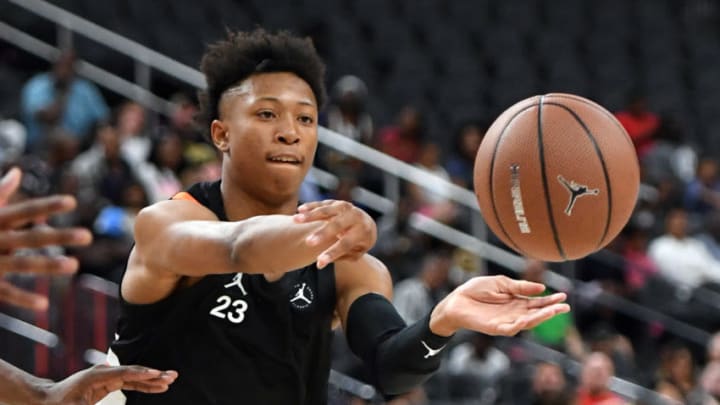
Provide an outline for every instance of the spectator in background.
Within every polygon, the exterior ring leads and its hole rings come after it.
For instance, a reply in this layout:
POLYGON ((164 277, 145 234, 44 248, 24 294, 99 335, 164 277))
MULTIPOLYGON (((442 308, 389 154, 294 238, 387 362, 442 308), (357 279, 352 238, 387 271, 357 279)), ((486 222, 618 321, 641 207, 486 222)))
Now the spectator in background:
POLYGON ((628 102, 624 110, 620 111, 615 114, 617 118, 625 129, 635 145, 639 158, 643 158, 647 152, 651 149, 655 141, 654 137, 660 124, 660 119, 656 114, 648 110, 646 96, 639 94, 633 94, 628 98, 628 102))
POLYGON ((720 362, 710 362, 705 367, 701 375, 698 388, 688 396, 688 405, 716 405, 720 404, 720 362))
POLYGON ((454 381, 459 385, 463 386, 462 391, 474 394, 470 396, 479 398, 483 389, 497 384, 510 370, 510 361, 507 355, 494 346, 494 337, 472 331, 467 341, 456 346, 450 351, 447 366, 449 374, 454 377, 454 381))
POLYGON ((121 147, 121 152, 125 160, 133 164, 137 164, 148 159, 151 150, 152 144, 151 140, 146 131, 146 110, 139 104, 132 101, 127 101, 120 106, 118 110, 115 124, 118 134, 121 147))
POLYGON ((454 183, 458 185, 469 189, 473 189, 474 165, 478 149, 484 137, 486 130, 486 126, 477 121, 472 121, 466 123, 461 126, 455 136, 454 142, 455 152, 445 165, 447 172, 454 183))
POLYGON ((366 102, 368 94, 368 90, 366 85, 359 77, 348 75, 340 78, 336 83, 333 89, 333 98, 334 102, 327 108, 327 127, 332 130, 364 144, 371 144, 374 131, 373 122, 372 118, 366 110, 366 102))
MULTIPOLYGON (((368 91, 366 84, 359 78, 348 74, 337 81, 332 92, 332 102, 327 108, 327 113, 324 117, 325 124, 329 129, 363 144, 371 145, 374 132, 373 119, 366 110, 368 91)), ((363 169, 363 162, 346 155, 324 145, 320 144, 318 148, 318 157, 322 167, 332 172, 352 170, 360 174, 363 169)))
POLYGON ((420 153, 423 136, 423 125, 421 119, 420 112, 412 106, 406 106, 400 111, 396 125, 382 128, 378 135, 378 143, 377 147, 380 151, 407 163, 416 163, 420 153))
POLYGON ((197 106, 187 94, 179 92, 171 96, 170 102, 172 103, 173 108, 170 115, 168 125, 169 123, 170 130, 178 134, 184 142, 195 143, 208 143, 204 137, 195 120, 198 110, 197 106))
MULTIPOLYGON (((412 183, 407 183, 408 191, 418 212, 443 223, 450 223, 456 218, 458 210, 454 203, 446 197, 438 192, 448 191, 447 188, 434 185, 431 183, 426 187, 412 183)), ((436 144, 427 142, 423 145, 420 152, 416 166, 445 181, 450 181, 450 177, 441 164, 441 154, 440 147, 436 144)))
POLYGON ((547 362, 540 362, 535 365, 533 372, 531 387, 531 398, 528 403, 530 405, 566 405, 571 403, 571 395, 568 388, 568 384, 562 369, 558 364, 547 362))
POLYGON ((149 204, 144 189, 139 183, 130 182, 120 186, 121 200, 117 202, 104 205, 100 210, 94 220, 92 230, 94 237, 94 242, 91 248, 83 249, 78 252, 82 272, 94 274, 117 283, 121 281, 123 273, 127 263, 128 255, 134 243, 134 227, 135 219, 140 210, 149 204))
POLYGON ((712 335, 708 343, 707 350, 707 362, 716 362, 720 363, 720 331, 712 335))
POLYGON ((684 202, 685 207, 690 214, 694 214, 700 216, 719 209, 720 207, 720 178, 718 178, 718 163, 715 159, 709 158, 705 158, 700 161, 695 179, 690 182, 685 189, 684 202))
POLYGON ((406 278, 415 276, 418 269, 421 265, 421 258, 427 250, 429 244, 424 234, 410 226, 410 218, 413 212, 413 207, 409 198, 402 196, 396 205, 396 213, 394 221, 378 221, 378 239, 373 251, 390 269, 392 278, 395 283, 406 278))
POLYGON ((634 294, 643 288, 648 278, 652 277, 657 274, 658 270, 654 262, 648 254, 647 247, 649 235, 646 229, 635 224, 631 221, 623 231, 625 241, 622 254, 625 261, 625 281, 630 294, 634 294))
POLYGON ((0 119, 0 166, 16 160, 24 153, 27 137, 27 129, 19 122, 12 119, 0 119))
POLYGON ((596 352, 589 355, 583 363, 579 387, 575 402, 576 405, 623 405, 625 402, 608 388, 610 378, 614 376, 614 368, 611 360, 605 354, 596 352))
POLYGON ((393 297, 393 302, 398 312, 405 322, 409 324, 418 320, 429 312, 448 292, 448 275, 452 262, 451 256, 444 252, 427 253, 424 258, 420 272, 414 277, 399 282, 395 287, 393 297))
POLYGON ((22 89, 21 100, 22 115, 28 130, 28 137, 27 141, 29 150, 38 150, 43 146, 43 142, 49 131, 56 127, 60 127, 65 131, 77 137, 81 144, 91 135, 93 127, 96 123, 109 119, 109 110, 102 96, 97 88, 89 82, 76 76, 75 69, 76 56, 73 50, 65 50, 58 57, 51 72, 38 74, 29 80, 22 89))
MULTIPOLYGON (((658 371, 658 379, 656 386, 670 385, 676 389, 684 401, 688 398, 688 396, 696 387, 695 365, 690 351, 685 344, 678 342, 671 342, 662 348, 660 354, 660 367, 658 371)), ((673 390, 668 388, 669 392, 673 390)))
POLYGON ((137 162, 133 167, 136 176, 148 194, 148 201, 152 203, 168 199, 184 188, 180 178, 187 164, 183 154, 183 147, 181 137, 173 132, 167 132, 153 140, 148 161, 137 162))
POLYGON ((605 354, 611 360, 613 364, 615 375, 624 378, 631 378, 635 377, 635 355, 633 347, 628 338, 621 334, 612 326, 603 322, 597 322, 585 335, 585 339, 590 352, 596 352, 605 354))
POLYGON ((714 258, 701 241, 688 235, 688 216, 685 210, 677 208, 669 212, 666 218, 666 229, 665 234, 653 240, 649 247, 649 256, 657 265, 661 276, 683 290, 692 290, 707 282, 720 282, 720 263, 714 258))
POLYGON ((682 184, 687 184, 695 177, 698 157, 694 149, 685 140, 684 130, 672 118, 663 118, 657 131, 654 144, 644 156, 641 162, 644 170, 644 181, 654 184, 669 180, 682 184))
POLYGON ((697 239, 700 240, 715 259, 715 260, 720 261, 720 211, 710 213, 709 215, 703 217, 703 232, 696 235, 697 239))

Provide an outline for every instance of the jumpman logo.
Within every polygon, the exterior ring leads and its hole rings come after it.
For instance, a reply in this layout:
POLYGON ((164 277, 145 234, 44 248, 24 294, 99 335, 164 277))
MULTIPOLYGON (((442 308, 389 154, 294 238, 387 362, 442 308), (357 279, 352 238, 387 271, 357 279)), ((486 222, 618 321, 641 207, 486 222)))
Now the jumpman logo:
POLYGON ((433 349, 428 346, 424 341, 421 341, 422 344, 428 352, 424 357, 426 359, 430 357, 433 357, 443 350, 446 345, 444 345, 437 349, 433 349))
POLYGON ((237 286, 241 291, 243 295, 247 295, 247 293, 242 284, 242 281, 243 273, 237 273, 232 280, 231 283, 229 283, 224 286, 225 288, 229 288, 235 286, 237 286))
POLYGON ((306 302, 306 306, 307 305, 311 304, 311 300, 306 297, 305 295, 306 283, 302 283, 301 287, 298 290, 295 295, 289 302, 293 303, 298 300, 302 300, 306 302))
POLYGON ((562 175, 558 175, 557 178, 560 183, 567 189, 570 194, 570 199, 568 205, 565 210, 566 215, 570 216, 575 203, 578 198, 587 195, 599 195, 599 189, 592 189, 588 188, 588 186, 576 183, 575 181, 568 182, 562 175))

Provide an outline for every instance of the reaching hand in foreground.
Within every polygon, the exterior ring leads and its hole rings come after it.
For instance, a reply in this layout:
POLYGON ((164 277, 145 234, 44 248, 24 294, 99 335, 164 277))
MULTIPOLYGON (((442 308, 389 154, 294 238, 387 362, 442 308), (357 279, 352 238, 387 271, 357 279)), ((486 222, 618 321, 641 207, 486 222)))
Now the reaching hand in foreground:
POLYGON ((42 198, 37 198, 15 203, 6 204, 19 187, 22 172, 17 169, 11 169, 0 181, 0 302, 31 309, 44 310, 48 305, 47 298, 21 290, 1 278, 5 273, 33 273, 47 275, 72 274, 78 269, 77 259, 63 256, 25 255, 15 255, 14 250, 24 248, 36 248, 55 245, 66 246, 81 246, 91 244, 92 236, 88 230, 78 228, 58 229, 47 226, 42 226, 24 229, 26 225, 45 221, 49 216, 73 210, 77 204, 73 197, 59 195, 42 198))

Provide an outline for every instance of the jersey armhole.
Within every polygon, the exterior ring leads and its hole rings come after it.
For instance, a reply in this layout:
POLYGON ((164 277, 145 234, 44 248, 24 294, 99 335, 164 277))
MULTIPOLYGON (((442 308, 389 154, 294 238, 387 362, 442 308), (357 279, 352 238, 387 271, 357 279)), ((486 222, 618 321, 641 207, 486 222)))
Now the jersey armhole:
POLYGON ((184 191, 183 191, 174 195, 171 199, 174 200, 184 200, 193 202, 197 204, 202 205, 196 198, 189 193, 184 191))

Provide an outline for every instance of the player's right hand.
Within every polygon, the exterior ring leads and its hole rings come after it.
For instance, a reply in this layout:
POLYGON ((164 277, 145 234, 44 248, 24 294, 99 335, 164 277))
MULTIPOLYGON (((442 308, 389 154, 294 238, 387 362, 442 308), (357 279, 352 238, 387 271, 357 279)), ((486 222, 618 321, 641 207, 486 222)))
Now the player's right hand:
POLYGON ((14 255, 17 249, 51 246, 83 246, 91 243, 92 235, 88 230, 79 228, 58 229, 44 225, 25 229, 26 225, 44 222, 49 216, 73 210, 77 204, 73 197, 57 195, 43 198, 37 198, 15 203, 6 204, 19 186, 22 173, 14 167, 0 181, 0 302, 32 309, 46 309, 48 304, 47 298, 20 290, 1 278, 6 273, 31 273, 49 275, 74 273, 78 267, 77 259, 63 256, 54 257, 39 255, 14 255))
POLYGON ((346 201, 330 200, 307 203, 298 207, 298 213, 295 217, 296 221, 302 223, 323 220, 327 223, 312 234, 307 237, 306 242, 309 246, 316 246, 330 241, 337 240, 331 246, 320 254, 317 259, 317 267, 321 269, 328 264, 340 259, 347 260, 357 260, 373 247, 377 238, 377 228, 373 219, 363 210, 346 201))

